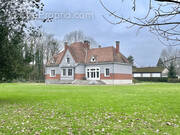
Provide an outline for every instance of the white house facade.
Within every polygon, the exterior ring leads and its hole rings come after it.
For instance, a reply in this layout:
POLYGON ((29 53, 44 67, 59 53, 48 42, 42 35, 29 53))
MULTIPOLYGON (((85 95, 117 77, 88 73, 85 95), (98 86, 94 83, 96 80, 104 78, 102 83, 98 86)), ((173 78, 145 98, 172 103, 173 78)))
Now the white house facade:
POLYGON ((79 42, 74 43, 70 45, 69 46, 66 42, 65 45, 65 49, 61 52, 53 57, 53 59, 47 63, 45 74, 46 78, 46 83, 50 84, 52 83, 56 83, 56 84, 65 82, 72 83, 76 80, 98 81, 101 81, 106 84, 131 84, 132 82, 132 66, 128 61, 125 56, 122 55, 119 51, 119 43, 117 40, 115 49, 113 46, 109 47, 99 48, 90 48, 90 45, 88 41, 83 42, 85 43, 79 42))

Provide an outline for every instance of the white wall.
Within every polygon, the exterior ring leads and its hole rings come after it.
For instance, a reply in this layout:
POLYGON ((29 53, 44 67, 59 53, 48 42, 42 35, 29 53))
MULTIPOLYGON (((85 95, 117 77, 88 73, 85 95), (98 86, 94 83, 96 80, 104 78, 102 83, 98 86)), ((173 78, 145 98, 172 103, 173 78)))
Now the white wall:
POLYGON ((74 66, 75 64, 75 62, 70 52, 68 51, 70 50, 67 50, 64 56, 60 65, 60 67, 63 66, 74 66), (68 65, 67 61, 67 58, 70 58, 70 63, 68 65))
POLYGON ((168 77, 168 72, 169 72, 167 68, 163 70, 165 71, 162 72, 162 77, 168 77))
POLYGON ((76 63, 75 62, 75 61, 72 56, 70 52, 68 51, 70 50, 67 50, 64 56, 60 65, 60 69, 61 73, 62 73, 63 73, 63 69, 66 69, 66 76, 64 76, 61 74, 61 80, 74 80, 74 71, 75 73, 74 68, 71 67, 74 67, 76 63), (72 76, 68 76, 68 70, 69 68, 72 69, 72 76), (67 58, 70 58, 70 63, 67 63, 67 58))
POLYGON ((72 56, 68 50, 67 50, 66 54, 65 54, 63 59, 59 67, 46 67, 45 74, 46 75, 51 73, 51 70, 55 70, 56 74, 61 74, 61 66, 68 66, 66 67, 70 66, 74 66, 75 64, 75 62, 72 56), (68 56, 70 59, 70 64, 66 63, 68 62, 66 60, 68 56))
POLYGON ((106 84, 111 85, 115 85, 128 84, 132 84, 133 83, 132 80, 100 80, 102 81, 106 84))
POLYGON ((75 69, 75 74, 85 74, 85 65, 78 65, 75 69))
POLYGON ((95 67, 99 67, 100 69, 101 75, 103 73, 104 74, 106 68, 109 68, 110 69, 110 73, 114 73, 125 74, 132 74, 132 66, 131 65, 117 64, 110 64, 106 63, 108 64, 104 63, 106 64, 94 64, 86 66, 88 68, 95 67))
POLYGON ((116 64, 114 66, 114 73, 125 74, 132 74, 132 66, 130 65, 116 64))
POLYGON ((50 76, 51 70, 55 70, 56 75, 57 74, 60 74, 60 68, 58 67, 46 67, 45 74, 46 75, 48 75, 49 74, 50 76))

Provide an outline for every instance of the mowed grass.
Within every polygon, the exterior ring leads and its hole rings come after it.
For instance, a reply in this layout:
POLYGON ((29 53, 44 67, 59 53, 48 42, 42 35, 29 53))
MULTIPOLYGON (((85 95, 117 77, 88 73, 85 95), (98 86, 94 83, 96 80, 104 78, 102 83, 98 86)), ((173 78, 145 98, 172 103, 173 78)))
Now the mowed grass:
POLYGON ((37 134, 35 135, 43 134, 47 135, 60 134, 70 134, 68 135, 79 134, 89 135, 96 134, 110 134, 108 135, 130 134, 134 135, 139 134, 147 135, 152 134, 176 135, 180 134, 180 84, 161 84, 158 83, 154 84, 144 84, 124 86, 82 86, 60 85, 29 84, 0 84, 0 135, 3 134, 37 134))

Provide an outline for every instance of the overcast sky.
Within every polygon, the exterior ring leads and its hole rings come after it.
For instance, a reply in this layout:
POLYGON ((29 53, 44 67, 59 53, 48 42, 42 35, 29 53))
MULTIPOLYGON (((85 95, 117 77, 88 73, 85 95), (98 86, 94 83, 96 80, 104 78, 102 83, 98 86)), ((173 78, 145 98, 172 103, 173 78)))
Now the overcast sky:
MULTIPOLYGON (((160 55, 161 51, 164 47, 157 39, 154 35, 148 32, 148 29, 144 29, 137 34, 137 27, 132 28, 128 28, 124 25, 113 25, 104 20, 103 15, 107 16, 107 12, 103 9, 98 0, 68 0, 64 1, 56 0, 45 0, 45 5, 44 12, 63 13, 69 13, 74 14, 78 13, 92 15, 92 18, 77 19, 67 18, 57 19, 50 23, 43 24, 43 31, 44 31, 50 34, 54 34, 57 38, 62 39, 64 35, 72 31, 79 30, 83 31, 87 35, 95 39, 100 45, 105 46, 115 46, 115 41, 119 40, 121 44, 120 45, 120 51, 126 56, 132 55, 134 58, 137 66, 155 66, 157 62, 160 55)), ((120 0, 116 0, 112 1, 104 0, 105 4, 111 9, 116 10, 120 14, 124 16, 131 16, 130 12, 123 7, 128 7, 128 4, 122 6, 120 0)), ((146 11, 145 3, 143 1, 139 5, 138 11, 137 11, 139 15, 146 11)))

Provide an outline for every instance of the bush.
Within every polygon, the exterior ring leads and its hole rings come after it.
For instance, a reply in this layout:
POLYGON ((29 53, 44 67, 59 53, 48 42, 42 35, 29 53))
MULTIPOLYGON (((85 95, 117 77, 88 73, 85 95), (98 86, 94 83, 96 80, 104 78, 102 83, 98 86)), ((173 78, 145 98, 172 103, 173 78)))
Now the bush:
POLYGON ((138 80, 134 78, 133 78, 133 83, 139 83, 142 82, 138 80))
POLYGON ((140 81, 151 82, 168 82, 168 78, 164 77, 138 77, 134 78, 136 81, 140 81))
POLYGON ((168 78, 168 82, 171 83, 180 83, 180 80, 177 78, 168 78))

